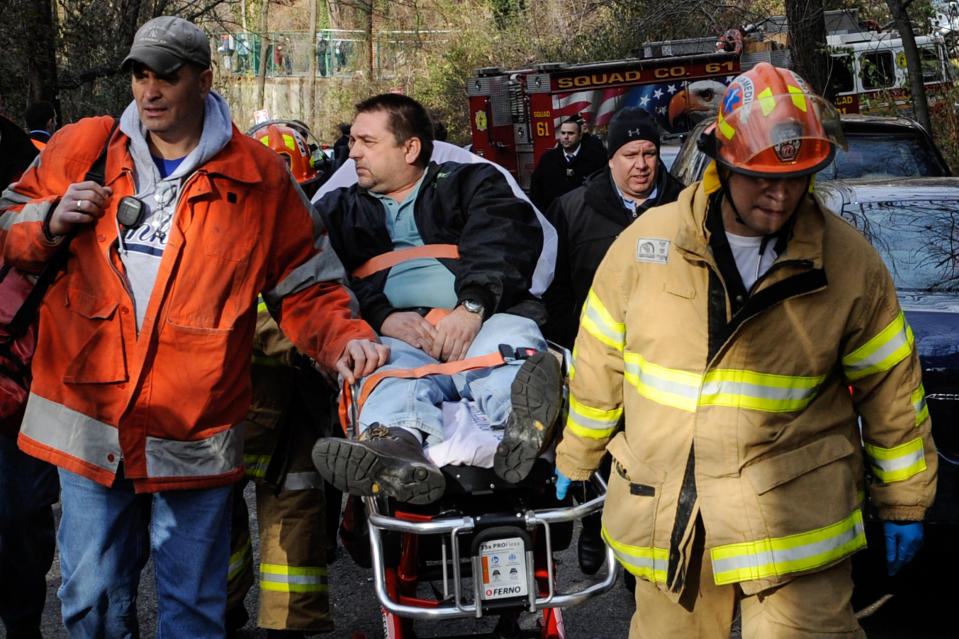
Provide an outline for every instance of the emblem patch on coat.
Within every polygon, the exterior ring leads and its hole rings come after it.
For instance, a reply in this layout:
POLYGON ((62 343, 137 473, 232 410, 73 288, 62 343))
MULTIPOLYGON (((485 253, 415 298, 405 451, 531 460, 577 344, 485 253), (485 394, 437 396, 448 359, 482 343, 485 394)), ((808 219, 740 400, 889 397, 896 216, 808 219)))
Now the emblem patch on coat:
POLYGON ((636 248, 636 262, 649 262, 666 264, 668 260, 670 240, 657 238, 638 238, 636 248))

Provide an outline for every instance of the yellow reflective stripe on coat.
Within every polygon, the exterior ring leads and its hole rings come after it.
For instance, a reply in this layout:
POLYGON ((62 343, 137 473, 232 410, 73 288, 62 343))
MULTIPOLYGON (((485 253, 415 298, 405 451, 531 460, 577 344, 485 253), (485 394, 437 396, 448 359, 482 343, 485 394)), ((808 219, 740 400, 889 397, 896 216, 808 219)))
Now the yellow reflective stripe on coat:
POLYGON ((917 438, 894 448, 885 448, 869 443, 864 444, 865 450, 872 462, 871 468, 876 477, 885 483, 905 480, 925 470, 926 467, 922 437, 917 438))
POLYGON ((699 400, 700 405, 724 406, 770 412, 791 412, 805 409, 815 397, 821 384, 825 380, 825 376, 811 377, 782 375, 743 370, 721 369, 708 372, 705 377, 699 400))
POLYGON ((911 399, 916 415, 916 425, 917 427, 922 424, 925 420, 929 418, 929 410, 925 398, 925 393, 923 384, 921 382, 919 386, 911 395, 911 399))
POLYGON ((838 560, 866 546, 866 540, 861 510, 857 509, 850 515, 837 523, 816 530, 778 538, 770 538, 749 542, 719 546, 710 550, 715 584, 720 585, 755 580, 818 568, 838 560))
POLYGON ((327 569, 323 567, 297 567, 274 564, 260 564, 260 590, 284 592, 327 592, 327 569))
POLYGON ((859 379, 871 374, 888 370, 907 357, 911 353, 914 340, 912 329, 908 324, 901 310, 896 318, 877 335, 851 353, 845 356, 842 361, 846 378, 852 381, 859 379))
POLYGON ((692 412, 696 410, 701 382, 701 375, 668 368, 650 363, 637 353, 624 352, 625 377, 627 382, 634 386, 640 395, 657 403, 692 412))
POLYGON ((245 476, 255 479, 262 479, 265 475, 271 460, 271 455, 262 455, 244 454, 245 476))
POLYGON ((660 404, 692 412, 699 406, 722 406, 768 412, 789 412, 803 410, 815 397, 826 376, 791 376, 746 370, 722 369, 709 371, 705 376, 675 369, 671 369, 651 363, 637 353, 624 352, 625 378, 640 395, 660 404))
POLYGON ((602 530, 602 537, 613 551, 616 558, 628 572, 655 583, 666 583, 669 552, 668 549, 662 548, 636 546, 623 543, 611 538, 604 524, 602 530))
POLYGON ((248 537, 244 546, 230 556, 228 572, 228 580, 232 580, 247 566, 252 566, 252 548, 250 539, 248 537))
POLYGON ((602 303, 592 288, 588 294, 581 318, 581 326, 591 335, 604 344, 622 352, 624 347, 625 339, 625 324, 616 321, 602 303))
POLYGON ((610 410, 604 410, 591 407, 581 403, 570 395, 569 404, 569 412, 566 426, 577 436, 594 439, 608 438, 613 434, 622 416, 623 411, 622 407, 610 410))

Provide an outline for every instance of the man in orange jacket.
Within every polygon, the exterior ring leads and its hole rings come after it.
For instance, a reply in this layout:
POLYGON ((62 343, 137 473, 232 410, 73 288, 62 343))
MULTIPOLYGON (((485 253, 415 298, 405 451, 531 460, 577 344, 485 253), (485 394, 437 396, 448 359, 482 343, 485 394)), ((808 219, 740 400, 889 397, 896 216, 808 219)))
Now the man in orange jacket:
POLYGON ((64 623, 73 637, 137 636, 136 595, 140 571, 151 554, 156 568, 158 610, 157 637, 223 637, 229 545, 230 484, 243 477, 241 423, 250 401, 250 364, 258 293, 284 332, 311 359, 351 381, 385 363, 388 353, 366 323, 353 318, 348 291, 334 281, 343 275, 341 264, 324 239, 322 228, 279 156, 235 129, 226 102, 213 91, 208 36, 187 20, 166 16, 151 20, 139 29, 123 67, 131 71, 133 99, 112 133, 110 118, 89 118, 64 128, 50 140, 44 162, 33 165, 0 200, 0 241, 6 262, 36 273, 71 235, 66 271, 49 289, 40 312, 38 345, 33 362, 33 384, 19 440, 21 450, 59 466, 63 508, 58 538, 63 580, 60 590, 64 623), (109 139, 103 185, 82 177, 109 139))

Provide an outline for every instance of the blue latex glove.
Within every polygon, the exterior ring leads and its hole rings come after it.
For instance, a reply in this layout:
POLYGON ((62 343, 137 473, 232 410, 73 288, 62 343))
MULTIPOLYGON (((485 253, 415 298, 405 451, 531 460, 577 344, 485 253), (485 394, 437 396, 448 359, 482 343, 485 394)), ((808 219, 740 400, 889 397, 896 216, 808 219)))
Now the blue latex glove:
POLYGON ((888 521, 883 523, 886 546, 887 571, 890 576, 894 575, 907 563, 912 560, 922 545, 924 534, 923 524, 919 522, 894 522, 888 521))
POLYGON ((557 500, 563 500, 566 496, 568 489, 571 484, 571 480, 567 477, 556 467, 554 474, 556 478, 555 485, 556 496, 557 500))

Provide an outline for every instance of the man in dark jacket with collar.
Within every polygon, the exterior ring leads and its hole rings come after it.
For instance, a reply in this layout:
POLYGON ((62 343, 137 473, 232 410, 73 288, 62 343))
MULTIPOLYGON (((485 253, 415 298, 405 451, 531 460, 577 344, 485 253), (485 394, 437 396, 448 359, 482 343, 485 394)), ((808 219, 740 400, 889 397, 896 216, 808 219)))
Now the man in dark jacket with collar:
POLYGON ((557 198, 582 185, 587 176, 602 167, 605 159, 602 144, 592 135, 589 144, 584 138, 581 116, 576 115, 565 120, 560 126, 558 144, 544 153, 540 159, 531 177, 530 196, 533 202, 541 211, 545 211, 557 198))
MULTIPOLYGON (((556 228, 558 236, 557 264, 553 282, 544 296, 549 316, 544 332, 548 339, 572 349, 579 324, 579 316, 597 269, 607 250, 622 230, 649 208, 675 201, 684 186, 669 174, 659 158, 660 135, 654 119, 643 108, 627 107, 617 113, 610 122, 608 140, 608 166, 590 175, 585 184, 557 199, 547 212, 547 217, 556 228)), ((581 568, 588 574, 595 573, 605 560, 605 547, 600 536, 600 517, 596 515, 584 519, 578 549, 581 568)))
POLYGON ((548 338, 571 349, 578 329, 579 315, 596 270, 609 247, 622 230, 649 208, 674 201, 684 186, 670 175, 659 159, 660 135, 654 119, 642 108, 626 107, 617 113, 611 121, 607 138, 608 162, 606 167, 590 175, 585 184, 556 200, 547 212, 547 217, 556 228, 559 238, 556 270, 552 284, 545 295, 549 318, 544 332, 548 338))
POLYGON ((433 126, 423 106, 406 96, 385 93, 358 104, 350 135, 350 157, 356 164, 357 184, 331 191, 315 204, 327 224, 330 240, 350 275, 349 284, 358 298, 362 315, 394 350, 385 369, 410 369, 447 363, 441 373, 410 379, 389 376, 369 392, 366 380, 358 396, 365 399, 359 409, 360 442, 334 438, 320 439, 313 451, 314 462, 325 479, 344 492, 366 496, 384 494, 409 503, 428 503, 441 497, 446 481, 436 465, 424 455, 423 446, 443 441, 442 401, 474 400, 494 429, 503 429, 503 438, 488 462, 502 479, 514 483, 526 477, 542 447, 547 443, 558 412, 561 385, 557 361, 548 353, 539 326, 546 316, 540 301, 528 292, 543 243, 542 231, 530 203, 516 197, 498 170, 490 164, 432 163, 433 126), (500 343, 537 352, 528 359, 469 371, 448 371, 460 360, 499 352, 500 343))

